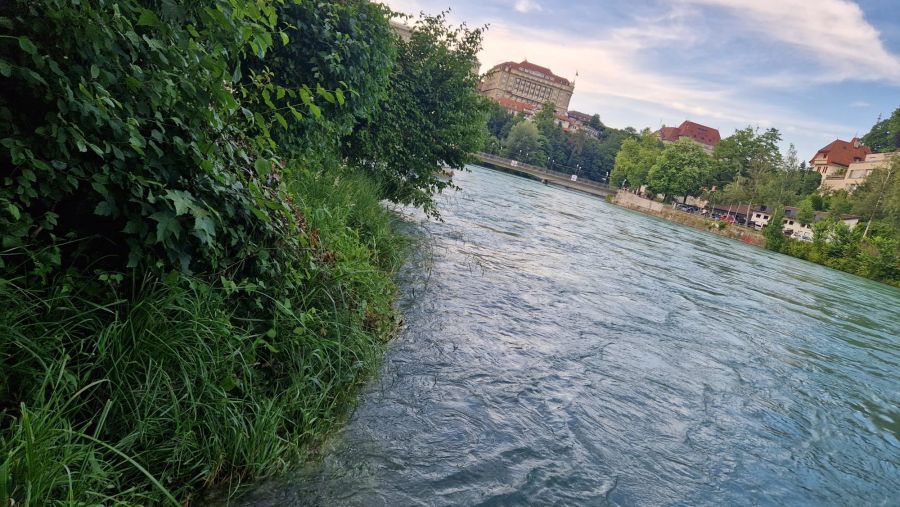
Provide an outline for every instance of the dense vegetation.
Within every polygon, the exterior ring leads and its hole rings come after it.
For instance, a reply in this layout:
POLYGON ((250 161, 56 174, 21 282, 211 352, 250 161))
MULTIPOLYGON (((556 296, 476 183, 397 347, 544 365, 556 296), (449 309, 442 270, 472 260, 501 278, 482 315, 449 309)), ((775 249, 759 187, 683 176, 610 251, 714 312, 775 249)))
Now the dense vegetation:
MULTIPOLYGON (((895 159, 893 165, 877 169, 862 186, 854 191, 820 192, 821 175, 800 161, 792 144, 784 155, 779 150, 780 132, 773 128, 761 131, 748 126, 723 139, 709 155, 692 142, 684 140, 663 146, 654 132, 645 129, 639 137, 625 140, 617 156, 610 181, 617 186, 644 190, 647 194, 666 201, 687 196, 701 197, 713 204, 761 204, 773 209, 775 214, 766 233, 768 248, 890 284, 900 286, 900 159, 895 159), (810 243, 783 237, 780 224, 786 206, 797 207, 796 217, 803 224, 812 226, 815 238, 810 243), (841 219, 847 215, 855 215, 861 218, 861 225, 851 229, 841 219)), ((892 151, 900 148, 900 108, 889 119, 879 121, 863 139, 871 143, 875 151, 892 151)))
POLYGON ((548 103, 528 122, 523 114, 513 114, 492 102, 487 124, 489 133, 486 150, 491 153, 496 154, 548 169, 575 174, 594 181, 607 182, 617 154, 624 140, 637 136, 633 129, 618 130, 604 126, 596 114, 589 124, 598 134, 597 138, 585 130, 566 132, 556 120, 553 105, 548 103))
POLYGON ((243 483, 274 474, 301 460, 345 415, 356 388, 374 369, 384 341, 395 329, 393 274, 402 260, 403 245, 381 200, 413 204, 433 212, 432 193, 448 185, 434 176, 440 164, 461 168, 467 153, 479 149, 484 118, 471 73, 481 31, 448 27, 443 16, 423 18, 407 42, 392 34, 387 8, 364 0, 332 2, 258 0, 81 2, 20 0, 0 3, 0 294, 0 505, 191 504, 208 487, 233 492, 243 483))

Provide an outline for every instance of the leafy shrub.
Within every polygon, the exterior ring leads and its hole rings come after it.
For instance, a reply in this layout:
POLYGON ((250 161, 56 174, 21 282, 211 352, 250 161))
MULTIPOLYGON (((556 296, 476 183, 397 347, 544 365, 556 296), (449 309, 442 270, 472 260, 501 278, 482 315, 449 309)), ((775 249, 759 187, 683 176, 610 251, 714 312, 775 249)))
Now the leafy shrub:
POLYGON ((244 53, 263 54, 272 44, 276 8, 266 2, 162 3, 132 0, 121 2, 71 2, 64 0, 8 1, 0 5, 0 25, 16 36, 0 38, 0 130, 2 186, 0 190, 0 235, 6 260, 42 277, 61 267, 83 268, 83 261, 112 271, 137 266, 199 272, 221 272, 230 276, 274 276, 286 269, 279 252, 290 251, 296 224, 273 182, 272 147, 263 115, 249 115, 238 99, 254 92, 232 78, 244 53), (36 246, 24 263, 26 245, 36 246))

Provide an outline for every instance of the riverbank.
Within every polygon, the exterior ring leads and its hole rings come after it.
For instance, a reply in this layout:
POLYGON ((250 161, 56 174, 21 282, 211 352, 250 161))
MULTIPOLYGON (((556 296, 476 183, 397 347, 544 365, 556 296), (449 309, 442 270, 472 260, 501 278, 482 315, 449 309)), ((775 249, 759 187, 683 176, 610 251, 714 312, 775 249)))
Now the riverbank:
POLYGON ((765 237, 760 232, 747 228, 675 210, 669 205, 643 198, 626 191, 619 190, 610 200, 611 203, 636 211, 661 218, 697 229, 706 231, 751 245, 764 247, 766 243, 765 237))

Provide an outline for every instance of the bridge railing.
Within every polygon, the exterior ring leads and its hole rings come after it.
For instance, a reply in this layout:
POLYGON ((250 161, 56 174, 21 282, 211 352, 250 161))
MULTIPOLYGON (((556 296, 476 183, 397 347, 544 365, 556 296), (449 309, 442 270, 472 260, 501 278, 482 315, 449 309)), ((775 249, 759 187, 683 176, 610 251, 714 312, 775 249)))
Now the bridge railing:
POLYGON ((541 174, 567 180, 572 183, 605 190, 610 190, 610 186, 607 184, 585 179, 580 179, 576 181, 571 181, 571 173, 564 173, 517 161, 504 157, 482 152, 476 153, 476 157, 485 161, 501 164, 505 166, 524 170, 536 174, 541 174))

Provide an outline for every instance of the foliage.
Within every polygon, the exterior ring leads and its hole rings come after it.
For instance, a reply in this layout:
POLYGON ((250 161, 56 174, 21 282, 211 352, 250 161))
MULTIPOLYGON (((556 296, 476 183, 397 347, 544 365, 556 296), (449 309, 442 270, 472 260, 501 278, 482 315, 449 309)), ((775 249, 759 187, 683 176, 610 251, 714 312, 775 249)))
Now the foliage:
MULTIPOLYGON (((520 114, 513 116, 508 113, 492 113, 487 126, 496 139, 489 140, 488 147, 498 153, 511 158, 524 157, 528 153, 527 162, 554 170, 578 175, 589 180, 606 182, 613 168, 615 158, 624 140, 634 137, 633 129, 619 130, 605 127, 599 121, 599 116, 595 115, 598 125, 599 138, 582 129, 575 131, 565 131, 556 119, 555 108, 552 103, 546 103, 534 116, 531 120, 535 125, 538 135, 539 152, 535 151, 534 144, 530 138, 524 139, 524 148, 522 135, 531 136, 522 129, 512 137, 512 130, 526 119, 520 114), (497 151, 497 143, 502 147, 497 151)), ((492 103, 492 109, 501 110, 500 106, 492 103)))
POLYGON ((294 156, 315 160, 325 146, 334 151, 341 137, 350 133, 357 122, 372 117, 386 93, 395 58, 394 36, 387 19, 392 13, 384 5, 363 0, 348 0, 341 2, 286 1, 277 6, 278 26, 287 43, 275 45, 263 58, 248 59, 243 65, 243 81, 248 82, 262 82, 276 87, 264 89, 263 110, 273 104, 285 128, 274 131, 282 150, 290 150, 294 156))
POLYGON ((306 290, 276 301, 263 286, 224 284, 221 288, 199 279, 172 274, 163 279, 126 277, 109 280, 109 296, 90 291, 77 279, 59 278, 44 288, 24 288, 16 278, 0 284, 0 343, 2 400, 6 409, 0 416, 0 492, 5 491, 20 505, 43 505, 68 498, 89 504, 112 503, 159 505, 167 498, 161 485, 183 503, 200 487, 217 483, 231 490, 249 481, 281 472, 305 455, 305 449, 342 420, 358 383, 374 371, 384 341, 394 327, 392 271, 399 265, 401 246, 369 180, 300 174, 292 185, 305 190, 298 198, 311 232, 306 239, 319 245, 301 261, 309 279, 306 290), (258 299, 272 311, 254 317, 235 312, 245 299, 258 299))
POLYGON ((734 134, 721 140, 715 148, 713 155, 717 163, 712 179, 712 183, 721 186, 740 176, 748 177, 753 170, 761 168, 770 169, 779 166, 781 162, 781 156, 777 145, 781 140, 781 134, 777 129, 771 128, 761 133, 755 127, 749 126, 743 129, 736 130, 734 134))
POLYGON ((656 162, 663 150, 663 145, 655 133, 646 129, 640 133, 640 139, 629 138, 625 140, 616 156, 614 169, 610 177, 611 184, 638 188, 647 183, 647 176, 651 168, 656 162))
POLYGON ((490 135, 499 140, 507 138, 513 126, 524 119, 508 111, 495 102, 488 101, 487 106, 488 110, 487 127, 490 135))
POLYGON ((782 250, 786 240, 783 233, 784 212, 782 208, 778 208, 772 215, 766 226, 764 227, 763 232, 766 239, 766 248, 777 252, 782 250))
POLYGON ((526 163, 543 167, 546 163, 546 156, 543 151, 544 140, 533 122, 525 122, 517 123, 512 129, 506 141, 503 152, 506 157, 526 163))
POLYGON ((21 0, 0 3, 0 26, 11 35, 0 36, 0 314, 0 505, 69 505, 190 503, 201 489, 222 485, 229 490, 293 466, 344 417, 359 383, 374 370, 382 343, 395 328, 393 275, 404 249, 381 202, 384 196, 430 209, 435 169, 442 162, 458 167, 481 142, 484 103, 476 94, 472 70, 481 32, 446 28, 442 16, 421 21, 408 45, 389 32, 386 8, 360 0, 328 2, 214 0, 207 2, 82 2, 21 0))
POLYGON ((482 37, 482 29, 470 29, 464 25, 456 28, 446 26, 446 15, 425 16, 416 23, 408 42, 396 37, 397 62, 391 75, 387 95, 373 116, 357 125, 352 134, 345 139, 344 153, 350 162, 369 173, 378 182, 387 200, 422 207, 433 215, 436 211, 431 196, 453 184, 438 177, 438 169, 443 165, 456 169, 463 169, 471 153, 479 151, 483 145, 484 129, 487 107, 475 88, 478 77, 474 72, 482 37))
POLYGON ((900 108, 897 108, 889 118, 883 119, 880 118, 868 133, 862 137, 861 141, 877 153, 894 151, 900 149, 900 108))
POLYGON ((688 196, 697 195, 708 180, 713 166, 713 162, 709 155, 698 145, 689 139, 681 139, 666 146, 648 173, 647 184, 649 191, 653 194, 662 194, 665 201, 672 196, 688 196))
POLYGON ((280 276, 287 268, 285 256, 298 247, 291 212, 269 181, 275 176, 267 121, 260 115, 246 115, 239 98, 255 91, 232 80, 242 54, 263 55, 272 44, 274 9, 270 4, 218 1, 206 6, 186 4, 147 9, 137 2, 103 3, 44 0, 3 3, 2 23, 19 36, 1 38, 0 140, 4 148, 0 161, 3 185, 0 189, 0 233, 6 259, 41 277, 61 268, 82 268, 85 261, 111 271, 138 266, 198 272, 217 271, 240 277, 280 276), (37 245, 27 263, 18 262, 27 255, 25 245, 37 245))

